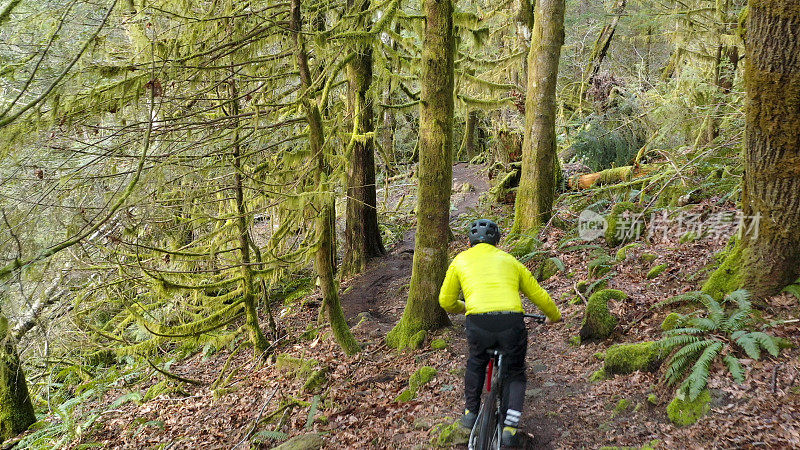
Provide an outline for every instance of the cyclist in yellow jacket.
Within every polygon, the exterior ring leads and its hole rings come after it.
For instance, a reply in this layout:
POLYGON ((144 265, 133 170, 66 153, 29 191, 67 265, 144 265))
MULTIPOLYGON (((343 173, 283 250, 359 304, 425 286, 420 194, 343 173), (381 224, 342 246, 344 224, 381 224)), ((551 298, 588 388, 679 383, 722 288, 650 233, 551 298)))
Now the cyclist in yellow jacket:
POLYGON ((469 230, 471 248, 458 254, 449 266, 439 296, 439 303, 448 313, 466 313, 466 329, 469 352, 465 377, 465 413, 461 420, 463 426, 471 429, 477 418, 486 367, 490 357, 485 350, 496 347, 506 355, 507 366, 503 405, 507 405, 502 440, 504 446, 517 445, 517 431, 523 405, 526 380, 525 369, 525 359, 527 348, 527 329, 524 322, 520 290, 552 321, 560 321, 561 312, 545 290, 541 288, 529 270, 513 256, 497 248, 501 235, 498 226, 491 220, 481 219, 472 223, 469 230), (459 290, 464 292, 464 301, 459 300, 459 290))

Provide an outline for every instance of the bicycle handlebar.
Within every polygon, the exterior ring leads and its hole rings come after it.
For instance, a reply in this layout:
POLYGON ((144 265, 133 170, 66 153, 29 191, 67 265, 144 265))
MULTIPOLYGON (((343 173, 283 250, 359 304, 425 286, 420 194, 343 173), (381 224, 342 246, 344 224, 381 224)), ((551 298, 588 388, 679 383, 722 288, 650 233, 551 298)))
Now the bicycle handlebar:
POLYGON ((525 313, 523 314, 525 318, 530 318, 534 319, 534 321, 540 324, 544 324, 546 320, 546 316, 539 314, 531 314, 525 313))

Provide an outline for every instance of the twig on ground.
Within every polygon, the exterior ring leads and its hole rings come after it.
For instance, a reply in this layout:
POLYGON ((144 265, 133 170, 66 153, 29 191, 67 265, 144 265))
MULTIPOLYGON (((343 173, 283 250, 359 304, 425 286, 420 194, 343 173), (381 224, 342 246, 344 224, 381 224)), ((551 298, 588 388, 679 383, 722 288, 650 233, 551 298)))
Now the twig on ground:
POLYGON ((261 419, 266 408, 271 401, 274 396, 277 392, 279 386, 276 386, 268 398, 262 406, 258 415, 254 421, 252 426, 248 432, 243 439, 232 448, 233 449, 237 448, 252 437, 261 419))

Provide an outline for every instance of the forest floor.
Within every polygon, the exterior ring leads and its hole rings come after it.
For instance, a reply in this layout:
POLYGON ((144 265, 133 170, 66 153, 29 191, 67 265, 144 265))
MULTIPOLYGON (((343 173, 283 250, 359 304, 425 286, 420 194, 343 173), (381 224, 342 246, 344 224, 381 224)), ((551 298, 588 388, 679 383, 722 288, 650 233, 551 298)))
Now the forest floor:
MULTIPOLYGON (((115 399, 129 391, 122 382, 99 402, 82 406, 87 411, 105 411, 101 423, 74 444, 97 442, 107 447, 220 448, 272 447, 269 430, 280 430, 292 436, 312 432, 322 434, 328 448, 432 448, 437 442, 453 447, 444 437, 463 410, 463 381, 466 347, 462 316, 452 316, 453 326, 430 334, 421 350, 399 352, 387 347, 382 339, 401 317, 407 293, 413 254, 413 231, 407 231, 387 256, 373 261, 362 275, 342 282, 342 306, 364 351, 352 356, 346 356, 330 337, 329 328, 315 329, 320 294, 316 293, 282 308, 277 317, 283 337, 275 345, 274 354, 288 354, 327 370, 327 379, 321 387, 306 392, 301 371, 281 363, 281 358, 253 359, 252 352, 224 350, 211 355, 199 354, 171 365, 170 372, 199 381, 145 403, 130 402, 111 408, 115 399), (394 400, 408 385, 409 376, 424 365, 437 369, 432 381, 420 388, 414 400, 399 403, 394 400), (228 360, 227 379, 216 390, 210 387, 228 360), (432 339, 445 339, 447 347, 436 351, 429 346, 432 339)), ((527 448, 596 448, 607 445, 640 447, 657 442, 660 448, 762 447, 783 448, 800 446, 800 365, 798 348, 784 350, 779 357, 745 362, 748 372, 747 382, 738 386, 718 369, 709 381, 713 396, 712 410, 695 425, 679 428, 668 420, 665 409, 675 390, 661 383, 662 372, 627 375, 592 383, 588 377, 604 364, 595 356, 614 343, 659 339, 661 322, 669 311, 651 308, 658 302, 683 292, 697 290, 715 253, 724 247, 727 236, 712 237, 681 243, 678 238, 642 243, 641 247, 630 250, 627 258, 613 267, 608 287, 624 290, 630 299, 612 304, 612 312, 620 318, 618 333, 607 341, 575 345, 570 342, 580 328, 585 305, 571 303, 576 281, 590 279, 587 265, 597 255, 597 248, 560 248, 565 231, 549 226, 543 235, 544 247, 563 260, 566 270, 541 283, 562 309, 564 320, 558 324, 530 325, 526 403, 521 426, 530 437, 527 448), (669 269, 651 281, 645 278, 650 266, 667 263, 669 269), (655 261, 644 261, 642 254, 656 255, 655 261)), ((453 230, 457 233, 479 208, 479 196, 489 187, 484 167, 459 164, 454 167, 453 230)), ((773 298, 763 312, 764 319, 800 317, 797 299, 786 295, 773 298)), ((774 326, 770 333, 798 342, 800 327, 797 322, 774 326)), ((456 252, 467 248, 464 236, 457 234, 450 250, 456 252)), ((709 202, 693 206, 698 212, 712 208, 709 202)), ((600 243, 602 250, 613 256, 616 250, 600 243)), ((536 311, 526 300, 528 311, 536 311)))

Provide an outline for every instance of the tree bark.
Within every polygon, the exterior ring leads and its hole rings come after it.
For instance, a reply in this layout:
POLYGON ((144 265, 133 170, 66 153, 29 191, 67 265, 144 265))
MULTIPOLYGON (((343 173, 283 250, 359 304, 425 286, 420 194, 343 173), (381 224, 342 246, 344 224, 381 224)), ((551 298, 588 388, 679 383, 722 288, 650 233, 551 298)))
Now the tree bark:
POLYGON ((24 431, 31 425, 36 422, 34 411, 30 398, 24 373, 19 360, 11 330, 8 321, 0 311, 0 443, 15 436, 24 431))
POLYGON ((420 331, 434 329, 451 324, 447 315, 438 303, 438 293, 446 272, 448 261, 449 212, 452 178, 454 60, 453 5, 451 0, 424 0, 423 7, 426 18, 423 44, 421 85, 417 225, 411 282, 408 301, 401 320, 387 336, 387 344, 402 349, 408 346, 410 338, 420 331))
POLYGON ((589 65, 586 71, 586 77, 587 83, 591 83, 592 79, 597 75, 608 51, 611 42, 615 33, 618 22, 626 6, 626 0, 617 0, 612 9, 613 16, 610 22, 603 27, 593 48, 589 65))
POLYGON ((232 66, 229 85, 231 112, 231 116, 235 117, 236 128, 234 132, 234 139, 232 149, 232 160, 235 201, 236 217, 235 221, 239 246, 239 253, 241 262, 242 286, 242 294, 246 317, 246 323, 252 344, 257 352, 263 352, 268 348, 269 344, 260 326, 255 302, 256 298, 255 293, 253 272, 251 266, 251 259, 250 244, 251 240, 247 218, 248 212, 245 204, 242 174, 242 161, 239 128, 238 122, 239 112, 238 94, 235 79, 235 72, 232 66))
MULTIPOLYGON (((758 217, 756 233, 752 226, 745 230, 721 267, 711 277, 703 289, 718 297, 736 288, 744 287, 760 299, 774 294, 800 277, 800 56, 800 5, 794 0, 750 0, 746 29, 745 86, 747 91, 745 169, 743 180, 742 206, 744 217, 758 217)), ((747 225, 756 225, 754 220, 747 225)))
POLYGON ((527 81, 526 118, 523 143, 522 173, 515 204, 515 218, 512 232, 523 234, 535 233, 545 223, 550 219, 556 190, 556 176, 557 162, 555 133, 556 101, 555 94, 561 47, 564 41, 564 18, 565 4, 564 0, 538 0, 536 4, 535 15, 531 46, 528 57, 529 76, 527 81))
MULTIPOLYGON (((309 144, 314 164, 314 183, 318 191, 318 200, 315 205, 318 212, 315 222, 317 245, 315 257, 315 266, 319 279, 323 301, 322 310, 326 312, 336 341, 348 355, 360 351, 360 346, 350 331, 341 308, 336 282, 334 278, 333 251, 333 208, 335 199, 327 181, 330 177, 330 167, 327 163, 324 151, 324 131, 322 119, 318 104, 309 98, 307 93, 301 100, 309 127, 309 144)), ((312 83, 312 79, 302 34, 302 19, 300 5, 300 0, 291 0, 292 15, 289 27, 295 40, 295 58, 299 73, 303 90, 309 89, 312 83)))
MULTIPOLYGON (((345 252, 342 267, 342 275, 359 273, 363 270, 368 259, 385 254, 377 219, 377 208, 375 174, 374 137, 369 134, 374 133, 373 104, 367 93, 372 83, 372 47, 359 42, 353 45, 355 56, 347 66, 348 90, 348 112, 353 121, 353 143, 349 157, 345 241, 345 252)), ((358 18, 357 29, 367 29, 367 22, 364 12, 368 10, 370 5, 369 0, 348 0, 348 8, 351 14, 363 14, 358 18)))

